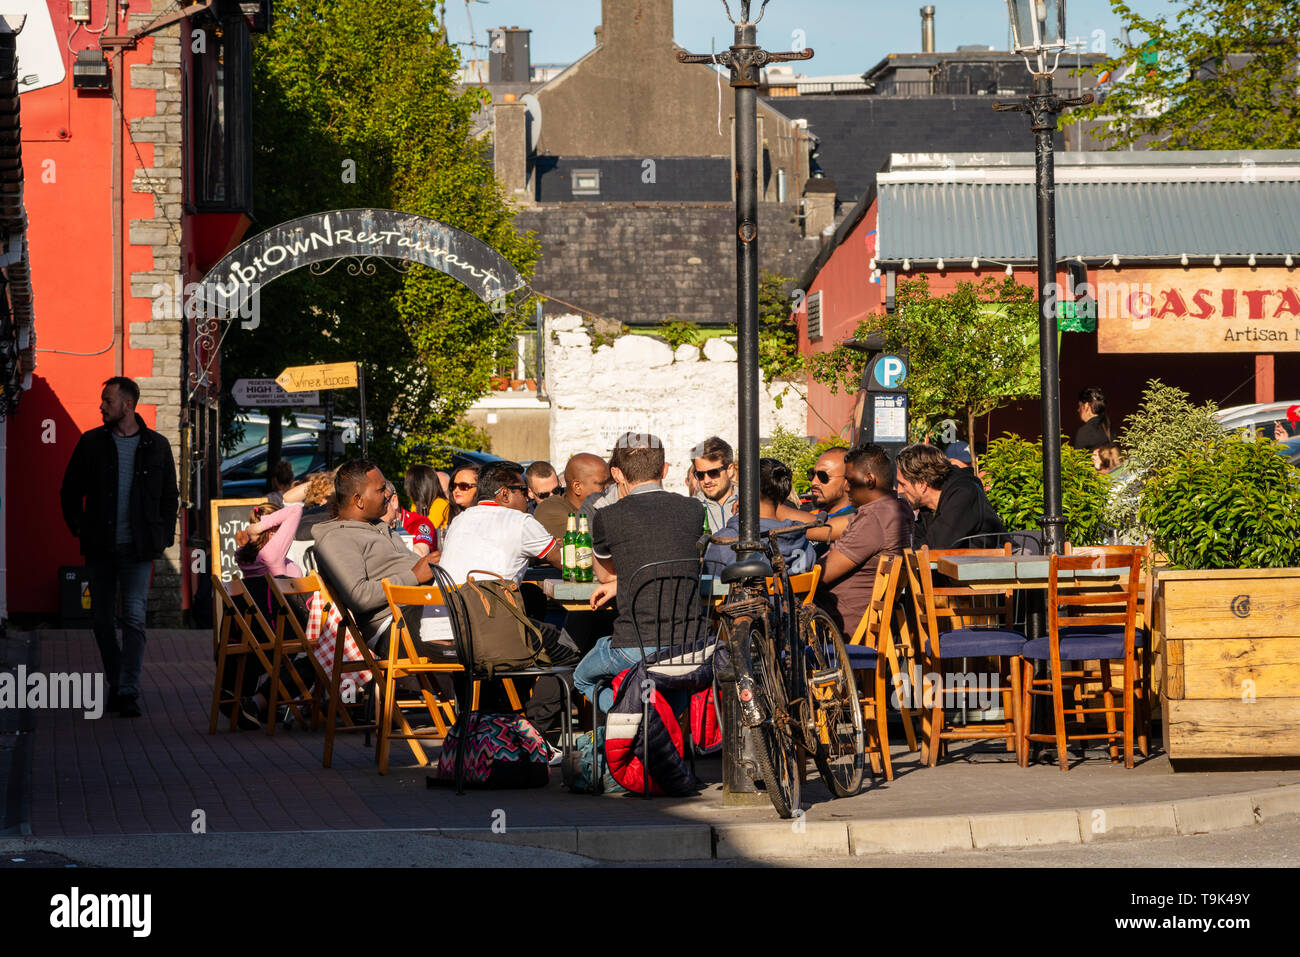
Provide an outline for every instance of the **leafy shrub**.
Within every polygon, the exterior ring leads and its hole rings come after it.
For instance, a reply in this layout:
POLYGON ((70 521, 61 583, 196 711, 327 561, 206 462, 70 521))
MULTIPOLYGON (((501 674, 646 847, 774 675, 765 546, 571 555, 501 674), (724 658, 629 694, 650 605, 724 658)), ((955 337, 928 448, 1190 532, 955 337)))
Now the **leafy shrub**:
POLYGON ((1106 511, 1106 522, 1130 540, 1141 541, 1148 535, 1138 519, 1138 504, 1147 480, 1194 448, 1214 445, 1224 439, 1223 430, 1213 417, 1218 408, 1212 401, 1200 406, 1193 405, 1186 392, 1153 379, 1148 382, 1138 409, 1128 417, 1124 431, 1118 437, 1126 462, 1124 483, 1111 498, 1106 511))
POLYGON ((661 337, 675 350, 682 345, 698 345, 701 331, 698 325, 691 322, 679 320, 674 317, 670 317, 655 328, 655 334, 661 337))
POLYGON ((1220 435, 1214 441, 1192 449, 1155 473, 1143 488, 1138 511, 1139 521, 1153 532, 1157 549, 1165 553, 1174 567, 1196 569, 1300 566, 1300 470, 1288 464, 1272 440, 1220 435))
MULTIPOLYGON (((1043 512, 1043 462, 1041 442, 1031 442, 1014 435, 1007 435, 991 442, 980 463, 989 500, 1008 530, 1037 529, 1043 512)), ((1099 544, 1105 537, 1104 509, 1110 485, 1109 476, 1094 470, 1089 452, 1062 443, 1062 498, 1066 539, 1077 546, 1099 544)))

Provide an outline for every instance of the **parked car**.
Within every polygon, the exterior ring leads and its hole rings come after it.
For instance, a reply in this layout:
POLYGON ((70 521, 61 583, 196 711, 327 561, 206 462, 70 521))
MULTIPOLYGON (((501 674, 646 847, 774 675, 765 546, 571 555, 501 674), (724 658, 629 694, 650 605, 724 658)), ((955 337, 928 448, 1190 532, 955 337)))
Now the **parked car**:
MULTIPOLYGON (((262 445, 244 451, 222 462, 222 496, 226 498, 250 498, 264 496, 267 490, 268 446, 262 445)), ((325 467, 325 452, 319 449, 316 438, 283 443, 280 458, 291 462, 296 480, 325 467)))
POLYGON ((1262 404, 1243 405, 1219 410, 1214 417, 1226 431, 1253 429, 1257 437, 1274 438, 1276 426, 1281 425, 1288 437, 1300 436, 1300 423, 1291 420, 1287 412, 1294 408, 1300 409, 1300 399, 1262 404))

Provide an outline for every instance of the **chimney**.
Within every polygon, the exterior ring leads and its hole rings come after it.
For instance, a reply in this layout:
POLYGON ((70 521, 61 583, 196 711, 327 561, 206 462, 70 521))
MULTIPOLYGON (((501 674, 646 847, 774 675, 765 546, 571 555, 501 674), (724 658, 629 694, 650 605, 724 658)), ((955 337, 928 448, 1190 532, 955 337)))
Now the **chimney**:
POLYGON ((602 0, 602 22, 597 42, 606 47, 640 48, 638 53, 643 55, 645 50, 671 48, 673 43, 673 0, 602 0))
POLYGON ((530 49, 530 30, 503 26, 489 31, 489 83, 528 83, 531 78, 530 49))
POLYGON ((529 204, 531 200, 528 189, 528 157, 527 110, 525 104, 516 100, 513 94, 506 94, 502 101, 494 105, 494 170, 509 199, 522 204, 529 204))
POLYGON ((927 5, 920 9, 922 20, 922 43, 921 52, 928 53, 935 53, 935 6, 927 5))

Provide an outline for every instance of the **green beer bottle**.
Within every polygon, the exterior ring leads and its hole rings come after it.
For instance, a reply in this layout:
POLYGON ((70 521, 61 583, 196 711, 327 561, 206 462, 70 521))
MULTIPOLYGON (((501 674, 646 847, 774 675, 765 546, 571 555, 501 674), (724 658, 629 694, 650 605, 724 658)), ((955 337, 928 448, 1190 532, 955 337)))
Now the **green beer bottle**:
POLYGON ((593 541, 589 529, 587 516, 580 516, 576 552, 576 563, 577 567, 575 581, 592 582, 594 578, 594 564, 593 541))
POLYGON ((561 543, 562 567, 563 580, 570 582, 578 580, 576 572, 577 562, 577 542, 578 536, 575 513, 569 513, 566 530, 561 543))

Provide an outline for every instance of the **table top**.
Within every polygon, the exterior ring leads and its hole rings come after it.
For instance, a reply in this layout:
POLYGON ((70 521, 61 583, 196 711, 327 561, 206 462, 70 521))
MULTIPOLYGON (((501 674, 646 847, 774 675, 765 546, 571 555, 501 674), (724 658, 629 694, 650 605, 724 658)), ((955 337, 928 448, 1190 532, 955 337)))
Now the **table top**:
MULTIPOLYGON (((568 582, 557 579, 548 579, 541 582, 544 591, 548 597, 566 605, 582 603, 589 604, 590 598, 597 586, 598 582, 568 582)), ((714 576, 701 576, 701 594, 705 597, 725 597, 728 593, 730 586, 714 576)))
MULTIPOLYGON (((967 556, 947 556, 938 558, 935 563, 939 572, 960 584, 1004 583, 1010 585, 1037 585, 1046 588, 1050 573, 1050 557, 1043 555, 971 555, 967 556)), ((1094 579, 1123 581, 1127 579, 1128 570, 1121 568, 1076 569, 1058 569, 1058 579, 1094 579)))

